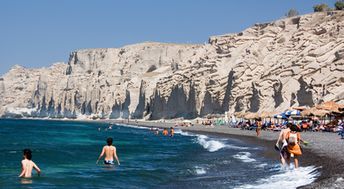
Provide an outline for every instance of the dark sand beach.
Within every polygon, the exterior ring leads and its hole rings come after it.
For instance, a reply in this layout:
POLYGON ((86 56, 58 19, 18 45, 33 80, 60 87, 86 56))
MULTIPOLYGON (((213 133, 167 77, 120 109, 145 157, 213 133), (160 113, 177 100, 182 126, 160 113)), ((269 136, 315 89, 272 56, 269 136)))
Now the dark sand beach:
MULTIPOLYGON (((309 145, 304 147, 304 152, 300 160, 300 165, 303 166, 313 165, 319 168, 321 174, 314 183, 299 188, 344 188, 344 158, 343 154, 344 146, 344 140, 340 138, 337 134, 333 133, 307 132, 303 132, 301 135, 303 139, 309 142, 309 145)), ((266 149, 262 155, 274 159, 278 162, 278 153, 274 150, 274 146, 278 137, 279 132, 267 131, 262 131, 261 135, 258 138, 255 131, 243 130, 236 128, 231 128, 227 126, 216 126, 214 127, 199 125, 188 127, 175 126, 175 122, 135 121, 130 121, 124 120, 122 121, 106 121, 110 123, 118 123, 125 124, 148 127, 168 128, 173 127, 178 128, 184 131, 191 131, 195 133, 201 133, 209 135, 239 139, 244 141, 264 147, 266 149)))

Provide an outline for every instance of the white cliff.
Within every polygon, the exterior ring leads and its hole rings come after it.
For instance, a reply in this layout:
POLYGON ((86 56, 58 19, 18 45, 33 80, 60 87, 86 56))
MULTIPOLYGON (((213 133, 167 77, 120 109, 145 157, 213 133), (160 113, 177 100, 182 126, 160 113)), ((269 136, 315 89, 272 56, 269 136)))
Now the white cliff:
POLYGON ((312 105, 329 100, 344 102, 344 12, 330 12, 328 13, 317 13, 296 17, 288 18, 265 24, 258 24, 239 33, 210 37, 208 45, 169 44, 148 42, 117 48, 79 50, 71 53, 68 64, 58 63, 48 68, 28 69, 16 66, 0 78, 0 114, 6 116, 61 117, 74 118, 81 115, 97 118, 140 118, 144 117, 152 119, 183 117, 190 118, 215 113, 246 111, 257 112, 277 110, 282 111, 292 106, 312 105))

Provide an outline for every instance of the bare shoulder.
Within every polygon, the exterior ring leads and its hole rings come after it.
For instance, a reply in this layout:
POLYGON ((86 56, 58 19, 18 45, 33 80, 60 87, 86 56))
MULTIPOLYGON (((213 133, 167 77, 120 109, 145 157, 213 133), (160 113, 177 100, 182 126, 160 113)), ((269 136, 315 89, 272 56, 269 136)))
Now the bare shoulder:
POLYGON ((116 150, 116 147, 115 146, 111 146, 112 149, 116 150))

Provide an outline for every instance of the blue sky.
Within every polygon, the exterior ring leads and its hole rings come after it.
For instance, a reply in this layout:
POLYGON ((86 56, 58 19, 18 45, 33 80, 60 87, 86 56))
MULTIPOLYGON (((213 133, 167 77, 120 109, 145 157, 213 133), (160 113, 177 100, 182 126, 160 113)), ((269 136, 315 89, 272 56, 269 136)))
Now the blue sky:
POLYGON ((51 65, 52 63, 62 61, 67 62, 70 52, 77 49, 90 48, 120 47, 124 45, 148 41, 180 43, 203 43, 207 41, 209 36, 228 33, 236 33, 256 23, 260 23, 282 18, 291 7, 298 10, 300 14, 310 13, 314 4, 326 3, 332 7, 336 0, 201 0, 117 0, 61 0, 57 1, 49 0, 0 0, 0 76, 8 71, 13 65, 17 64, 27 67, 34 68, 51 65))

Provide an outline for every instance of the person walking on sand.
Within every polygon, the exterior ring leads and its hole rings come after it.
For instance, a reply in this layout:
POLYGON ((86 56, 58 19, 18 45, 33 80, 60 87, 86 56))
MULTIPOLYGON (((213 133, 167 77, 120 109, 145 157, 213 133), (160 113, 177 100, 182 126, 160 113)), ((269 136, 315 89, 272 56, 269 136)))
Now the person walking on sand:
POLYGON ((106 139, 107 145, 104 146, 101 153, 98 158, 96 162, 97 165, 99 161, 105 154, 104 164, 109 165, 114 165, 114 157, 116 160, 118 165, 120 165, 120 164, 116 151, 116 147, 112 145, 113 141, 114 140, 110 137, 106 139))
POLYGON ((257 123, 256 134, 257 132, 257 137, 261 136, 260 135, 261 129, 262 129, 262 125, 261 118, 258 118, 257 121, 256 125, 257 123))
POLYGON ((288 144, 286 140, 286 137, 289 132, 290 132, 290 127, 293 125, 290 123, 286 124, 287 128, 281 130, 277 141, 275 147, 275 149, 279 151, 280 153, 280 159, 283 166, 286 164, 286 160, 288 159, 289 153, 287 149, 288 144))
POLYGON ((38 175, 39 176, 41 172, 40 168, 31 160, 32 158, 32 153, 30 149, 24 149, 23 152, 23 158, 24 158, 21 162, 22 166, 22 170, 19 176, 19 177, 26 178, 30 178, 32 175, 32 170, 35 169, 38 175))
POLYGON ((288 165, 290 162, 290 158, 294 158, 294 167, 297 168, 299 167, 298 157, 302 155, 302 151, 300 145, 301 141, 302 143, 303 141, 301 138, 300 132, 299 128, 295 125, 294 124, 290 126, 290 130, 286 135, 286 139, 288 143, 287 150, 290 155, 287 159, 288 165))

